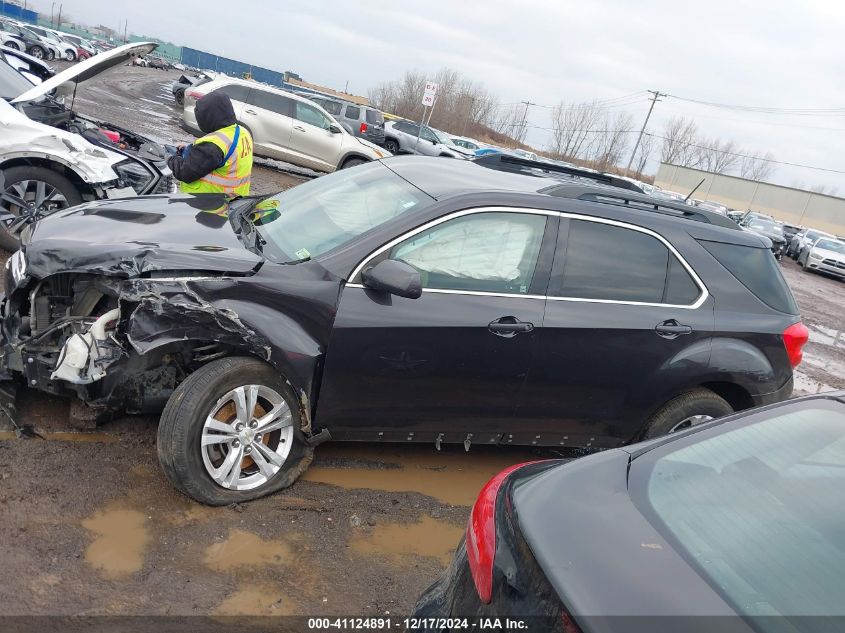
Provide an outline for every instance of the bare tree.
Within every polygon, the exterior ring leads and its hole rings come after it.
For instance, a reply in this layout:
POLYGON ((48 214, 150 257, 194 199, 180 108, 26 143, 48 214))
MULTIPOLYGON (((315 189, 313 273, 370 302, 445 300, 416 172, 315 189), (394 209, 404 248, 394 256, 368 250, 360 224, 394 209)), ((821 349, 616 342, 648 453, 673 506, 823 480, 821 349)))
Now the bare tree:
POLYGON ((630 114, 626 112, 621 112, 614 115, 606 111, 600 125, 601 129, 595 130, 590 146, 589 158, 594 162, 597 169, 604 170, 619 163, 628 145, 630 134, 633 130, 633 120, 630 114))
POLYGON ((754 180, 764 180, 771 176, 775 170, 775 166, 773 162, 774 156, 770 151, 763 154, 758 152, 754 152, 743 157, 739 164, 739 175, 743 178, 754 180))
POLYGON ((733 141, 721 142, 719 139, 715 138, 711 140, 704 140, 700 141, 697 148, 698 156, 698 167, 703 170, 718 174, 724 174, 728 173, 735 167, 739 160, 739 156, 737 154, 739 149, 733 141))
POLYGON ((596 102, 587 102, 571 105, 567 105, 562 102, 553 108, 552 115, 553 136, 550 150, 560 158, 569 159, 579 158, 586 147, 589 137, 601 119, 603 112, 596 102))
POLYGON ((661 162, 690 167, 697 165, 698 161, 698 155, 695 147, 697 136, 697 126, 694 120, 681 117, 672 117, 666 124, 664 128, 661 162))
POLYGON ((655 149, 656 143, 656 137, 647 133, 643 135, 634 158, 634 167, 637 173, 642 174, 655 149))

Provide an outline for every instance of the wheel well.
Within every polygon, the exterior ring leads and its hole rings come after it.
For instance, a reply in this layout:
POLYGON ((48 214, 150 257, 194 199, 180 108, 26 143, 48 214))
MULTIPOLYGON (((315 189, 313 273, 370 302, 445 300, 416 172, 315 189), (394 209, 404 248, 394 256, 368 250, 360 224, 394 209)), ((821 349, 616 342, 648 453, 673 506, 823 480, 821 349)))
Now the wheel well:
POLYGON ((707 382, 699 386, 709 389, 727 401, 735 411, 739 411, 753 407, 754 403, 750 393, 742 387, 734 383, 726 382, 707 382))
POLYGON ((354 154, 346 155, 341 163, 341 169, 348 161, 355 159, 363 160, 366 162, 370 162, 370 159, 362 155, 354 154))
POLYGON ((88 183, 87 183, 73 170, 59 163, 42 158, 32 157, 30 158, 16 158, 8 160, 0 165, 0 169, 9 169, 15 167, 44 167, 60 173, 71 181, 83 197, 88 196, 93 196, 94 192, 88 183))

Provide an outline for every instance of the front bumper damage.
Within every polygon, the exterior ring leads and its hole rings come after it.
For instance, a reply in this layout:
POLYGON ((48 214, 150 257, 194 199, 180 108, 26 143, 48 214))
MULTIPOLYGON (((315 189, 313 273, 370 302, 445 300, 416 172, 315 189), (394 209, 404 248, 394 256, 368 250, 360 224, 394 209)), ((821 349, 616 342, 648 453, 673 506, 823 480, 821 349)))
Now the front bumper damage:
POLYGON ((82 274, 58 274, 18 289, 2 299, 2 347, 0 353, 0 379, 60 396, 75 396, 100 414, 118 410, 134 413, 160 411, 181 380, 198 366, 213 359, 235 353, 247 354, 270 361, 271 348, 267 340, 244 324, 234 311, 209 298, 217 286, 232 284, 216 277, 199 277, 166 279, 116 278, 82 274))

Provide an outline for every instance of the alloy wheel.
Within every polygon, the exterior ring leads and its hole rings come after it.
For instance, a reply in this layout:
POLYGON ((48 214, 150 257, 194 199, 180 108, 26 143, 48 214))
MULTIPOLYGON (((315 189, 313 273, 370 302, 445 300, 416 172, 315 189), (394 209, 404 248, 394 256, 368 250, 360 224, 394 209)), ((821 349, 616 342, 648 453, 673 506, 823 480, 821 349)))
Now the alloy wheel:
POLYGON ((238 387, 229 391, 216 402, 203 425, 201 443, 202 458, 207 472, 219 486, 232 490, 250 490, 265 484, 280 471, 290 452, 294 437, 293 419, 290 409, 282 396, 272 388, 253 384, 238 387))
POLYGON ((34 47, 30 52, 31 56, 37 59, 43 59, 44 57, 44 53, 42 49, 37 47, 34 47))
POLYGON ((694 427, 714 419, 712 416, 702 414, 698 415, 693 415, 685 418, 672 427, 669 431, 669 433, 673 433, 677 431, 683 430, 694 427))
POLYGON ((66 197, 59 189, 43 181, 34 179, 18 181, 7 186, 0 196, 0 207, 18 216, 24 213, 47 213, 66 208, 70 206, 66 197))

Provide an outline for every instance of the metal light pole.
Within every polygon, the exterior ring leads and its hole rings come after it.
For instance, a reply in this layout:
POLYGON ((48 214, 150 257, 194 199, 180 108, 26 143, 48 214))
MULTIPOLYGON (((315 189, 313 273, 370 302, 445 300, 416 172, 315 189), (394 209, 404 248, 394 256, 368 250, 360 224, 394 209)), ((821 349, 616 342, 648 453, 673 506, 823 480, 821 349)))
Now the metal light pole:
POLYGON ((51 15, 50 22, 51 28, 54 28, 54 8, 56 3, 52 1, 51 10, 51 15))

